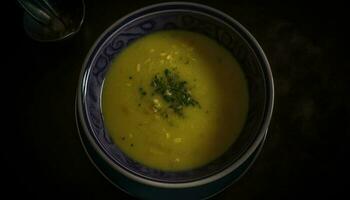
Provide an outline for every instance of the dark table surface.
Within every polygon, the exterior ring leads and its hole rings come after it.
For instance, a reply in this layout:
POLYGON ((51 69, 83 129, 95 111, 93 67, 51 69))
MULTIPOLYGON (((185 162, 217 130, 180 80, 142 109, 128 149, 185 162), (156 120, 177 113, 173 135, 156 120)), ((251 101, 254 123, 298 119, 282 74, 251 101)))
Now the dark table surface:
MULTIPOLYGON (((256 37, 269 59, 275 80, 275 107, 266 143, 262 152, 253 166, 243 178, 213 199, 295 199, 305 195, 338 198, 345 190, 347 170, 350 114, 349 99, 349 71, 348 51, 345 47, 345 5, 331 3, 312 5, 287 0, 283 5, 240 2, 225 3, 216 1, 206 3, 227 13, 239 21, 256 37)), ((100 34, 117 19, 138 8, 154 3, 154 1, 129 1, 120 5, 114 1, 98 1, 86 0, 86 18, 81 31, 74 37, 69 40, 55 43, 39 43, 32 40, 25 34, 22 25, 22 10, 15 4, 12 8, 15 21, 9 37, 16 38, 15 47, 9 56, 11 67, 7 67, 13 83, 7 85, 11 113, 5 126, 11 129, 4 135, 9 137, 2 140, 2 167, 5 167, 2 188, 12 195, 23 195, 37 199, 45 199, 55 197, 63 198, 70 194, 89 199, 132 199, 109 183, 92 165, 85 154, 79 139, 74 117, 74 99, 79 73, 84 59, 89 49, 100 34)))

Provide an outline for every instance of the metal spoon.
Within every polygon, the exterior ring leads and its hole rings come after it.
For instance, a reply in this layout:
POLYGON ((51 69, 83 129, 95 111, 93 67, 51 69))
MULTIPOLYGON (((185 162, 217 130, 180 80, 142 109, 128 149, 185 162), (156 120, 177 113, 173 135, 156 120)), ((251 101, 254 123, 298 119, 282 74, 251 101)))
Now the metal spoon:
POLYGON ((29 36, 35 40, 44 42, 49 41, 57 41, 69 38, 79 31, 83 22, 85 14, 85 7, 84 0, 68 1, 70 0, 17 0, 20 5, 24 8, 25 12, 23 20, 24 29, 29 36))

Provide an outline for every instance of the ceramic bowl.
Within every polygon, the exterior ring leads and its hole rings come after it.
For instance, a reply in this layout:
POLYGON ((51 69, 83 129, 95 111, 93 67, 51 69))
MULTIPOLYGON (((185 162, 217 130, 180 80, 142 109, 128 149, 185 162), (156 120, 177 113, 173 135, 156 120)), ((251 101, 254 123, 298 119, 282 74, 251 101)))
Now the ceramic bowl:
POLYGON ((266 56, 256 40, 243 26, 229 16, 220 11, 210 7, 193 3, 173 2, 153 5, 138 10, 122 18, 109 27, 97 40, 88 54, 83 66, 77 91, 76 107, 77 121, 82 142, 89 156, 95 165, 104 176, 114 184, 131 195, 145 199, 200 199, 207 198, 221 191, 242 176, 253 162, 263 145, 272 113, 274 93, 272 74, 266 56), (144 166, 125 155, 111 139, 105 127, 101 110, 101 95, 103 82, 110 65, 109 64, 119 53, 131 43, 139 38, 156 31, 175 29, 197 32, 208 36, 230 51, 239 62, 247 80, 250 100, 247 119, 243 129, 238 139, 221 157, 206 165, 189 171, 173 172, 162 171, 144 166))

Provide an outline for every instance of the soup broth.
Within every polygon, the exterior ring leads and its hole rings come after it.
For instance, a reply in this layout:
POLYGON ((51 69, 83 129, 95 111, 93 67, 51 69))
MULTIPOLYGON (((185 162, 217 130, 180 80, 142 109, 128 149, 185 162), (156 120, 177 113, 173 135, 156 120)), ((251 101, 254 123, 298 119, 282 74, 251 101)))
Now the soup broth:
POLYGON ((137 40, 122 51, 112 62, 104 82, 102 97, 102 109, 105 125, 114 143, 129 157, 140 163, 153 168, 170 171, 188 170, 202 166, 214 160, 224 153, 237 139, 245 122, 248 109, 248 93, 246 80, 238 62, 229 52, 213 40, 201 34, 185 31, 172 30, 153 33, 137 40))

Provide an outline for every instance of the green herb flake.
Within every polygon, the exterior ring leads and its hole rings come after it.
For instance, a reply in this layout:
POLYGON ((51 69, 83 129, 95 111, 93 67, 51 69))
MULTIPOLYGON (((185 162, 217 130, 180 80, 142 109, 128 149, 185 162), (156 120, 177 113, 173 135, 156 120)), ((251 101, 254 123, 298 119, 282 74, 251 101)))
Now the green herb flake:
POLYGON ((141 86, 139 89, 139 93, 143 96, 147 95, 147 93, 141 86))
POLYGON ((168 118, 168 113, 166 111, 162 111, 164 112, 161 112, 161 116, 164 118, 168 118))

